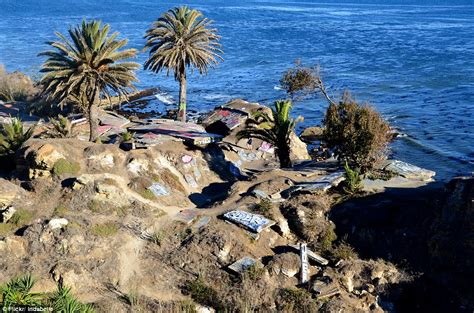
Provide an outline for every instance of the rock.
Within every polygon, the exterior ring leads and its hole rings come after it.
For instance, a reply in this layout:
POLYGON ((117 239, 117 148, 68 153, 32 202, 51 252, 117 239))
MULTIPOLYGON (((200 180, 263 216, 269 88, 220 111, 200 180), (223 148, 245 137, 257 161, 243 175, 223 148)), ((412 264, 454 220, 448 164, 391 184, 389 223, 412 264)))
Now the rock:
POLYGON ((10 236, 12 237, 7 237, 2 240, 0 240, 0 251, 2 255, 8 256, 12 256, 18 258, 24 257, 26 255, 27 251, 27 247, 28 243, 27 242, 24 238, 16 236, 10 236))
POLYGON ((54 218, 49 221, 48 226, 51 230, 62 228, 68 224, 68 220, 64 218, 54 218))
POLYGON ((397 160, 388 160, 383 168, 384 170, 391 171, 399 175, 408 179, 424 181, 428 181, 432 180, 432 177, 436 175, 436 172, 430 170, 424 169, 414 165, 404 162, 397 160))
POLYGON ((22 189, 9 181, 2 178, 0 178, 0 209, 10 206, 11 204, 20 193, 22 189))
POLYGON ((307 145, 293 132, 290 136, 290 158, 293 160, 311 160, 311 158, 308 152, 307 145))
POLYGON ((282 274, 288 277, 293 277, 300 271, 301 263, 300 258, 297 254, 293 253, 285 253, 274 256, 269 265, 271 274, 272 273, 277 275, 282 274))
POLYGON ((308 127, 304 129, 300 136, 301 139, 306 142, 313 142, 319 140, 321 140, 323 133, 324 129, 322 127, 316 126, 312 126, 314 127, 308 127))
POLYGON ((56 283, 50 278, 42 278, 37 280, 30 291, 31 293, 35 294, 35 293, 39 294, 52 293, 56 291, 57 291, 58 287, 56 283))
POLYGON ((13 207, 7 207, 1 214, 1 218, 0 222, 4 223, 8 222, 9 219, 13 216, 16 211, 13 207))

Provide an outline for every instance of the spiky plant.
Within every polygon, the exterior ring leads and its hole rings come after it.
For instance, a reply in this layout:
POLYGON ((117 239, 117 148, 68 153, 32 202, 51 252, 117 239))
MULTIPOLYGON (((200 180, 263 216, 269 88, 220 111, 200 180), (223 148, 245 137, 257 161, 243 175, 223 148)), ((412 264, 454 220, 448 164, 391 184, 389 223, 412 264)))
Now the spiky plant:
POLYGON ((22 277, 14 278, 1 288, 2 299, 0 304, 3 309, 8 312, 8 308, 22 306, 38 307, 42 305, 42 300, 39 294, 31 293, 31 290, 35 282, 34 278, 30 275, 26 275, 22 277))
POLYGON ((288 168, 292 167, 292 162, 290 158, 290 136, 296 125, 302 118, 301 116, 296 119, 290 118, 290 113, 292 106, 292 102, 289 100, 279 100, 274 103, 275 108, 271 110, 271 115, 264 112, 256 112, 253 117, 247 120, 246 127, 236 135, 240 138, 253 138, 260 139, 273 145, 275 148, 280 164, 280 168, 288 168))
POLYGON ((57 119, 51 118, 50 121, 52 128, 48 133, 49 136, 55 138, 68 138, 72 137, 73 127, 72 123, 65 117, 61 115, 59 115, 57 119))
POLYGON ((344 169, 345 171, 344 175, 345 179, 344 184, 344 191, 349 194, 355 194, 359 192, 362 188, 362 180, 360 174, 360 168, 351 169, 347 161, 346 161, 344 165, 344 169))
POLYGON ((12 118, 11 123, 3 124, 3 128, 0 132, 0 156, 10 158, 14 156, 16 152, 33 134, 34 130, 34 125, 25 131, 23 124, 20 119, 16 118, 12 118))
POLYGON ((98 137, 98 116, 97 109, 103 99, 109 100, 112 95, 124 96, 135 88, 132 84, 137 81, 134 71, 140 66, 136 63, 125 61, 136 56, 136 49, 122 49, 127 43, 128 39, 117 40, 119 33, 115 32, 108 36, 110 27, 107 23, 102 26, 101 21, 83 21, 80 25, 69 29, 69 38, 56 31, 59 41, 47 43, 54 49, 38 54, 48 58, 43 65, 41 71, 44 75, 41 80, 44 94, 61 105, 70 102, 80 106, 87 114, 90 127, 90 141, 96 141, 98 137))
POLYGON ((67 287, 62 286, 58 286, 58 290, 55 292, 50 300, 53 308, 54 312, 71 313, 91 313, 95 312, 93 306, 88 304, 84 304, 78 301, 71 293, 71 289, 67 287))
POLYGON ((162 15, 145 34, 147 41, 145 45, 145 50, 149 50, 149 57, 144 64, 145 68, 157 73, 165 69, 168 75, 173 71, 175 80, 179 81, 180 85, 178 118, 182 121, 186 121, 186 69, 190 67, 198 70, 201 75, 207 73, 209 67, 216 64, 223 59, 221 56, 222 52, 219 42, 220 36, 217 35, 217 30, 211 27, 212 21, 204 17, 200 11, 192 9, 186 6, 181 6, 172 9, 162 15))

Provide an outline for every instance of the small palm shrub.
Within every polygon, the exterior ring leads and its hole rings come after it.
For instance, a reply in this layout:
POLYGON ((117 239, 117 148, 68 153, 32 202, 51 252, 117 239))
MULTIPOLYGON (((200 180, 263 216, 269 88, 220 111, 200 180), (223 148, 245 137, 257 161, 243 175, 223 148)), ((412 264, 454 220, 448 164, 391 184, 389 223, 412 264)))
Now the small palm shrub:
POLYGON ((344 165, 344 169, 345 171, 344 176, 345 178, 343 190, 348 194, 355 194, 360 192, 362 187, 362 181, 359 168, 351 169, 347 162, 347 160, 344 165))
POLYGON ((280 168, 288 168, 292 167, 292 162, 290 158, 290 136, 296 125, 303 118, 301 117, 294 119, 290 117, 290 113, 292 106, 292 102, 289 100, 279 100, 274 102, 274 107, 271 111, 271 116, 265 112, 256 112, 253 117, 248 119, 246 123, 246 127, 237 134, 237 138, 253 138, 260 139, 274 145, 280 164, 280 168))
POLYGON ((73 134, 73 124, 65 117, 61 115, 59 115, 57 119, 50 119, 50 122, 52 126, 52 128, 48 133, 49 136, 53 138, 71 138, 73 134))
POLYGON ((14 117, 10 123, 3 124, 3 128, 0 134, 0 155, 14 155, 19 148, 33 135, 34 127, 29 128, 27 131, 24 131, 24 127, 22 121, 14 117))
POLYGON ((71 294, 71 290, 67 287, 59 286, 57 291, 53 295, 50 300, 52 308, 54 312, 75 313, 91 313, 95 312, 93 306, 89 304, 84 304, 80 302, 71 294))
POLYGON ((353 167, 360 168, 361 173, 365 173, 386 157, 385 153, 389 142, 392 138, 389 125, 376 110, 366 104, 362 106, 352 99, 349 92, 345 92, 343 97, 339 104, 331 103, 326 112, 323 122, 325 127, 323 135, 325 142, 330 149, 334 149, 335 156, 339 159, 346 161, 353 167))
POLYGON ((26 141, 32 137, 34 130, 34 126, 25 131, 22 123, 18 118, 13 118, 11 123, 3 124, 3 128, 0 132, 0 167, 7 170, 11 170, 15 168, 16 163, 16 159, 15 157, 16 153, 26 141))
POLYGON ((1 288, 1 293, 0 306, 4 311, 8 311, 9 308, 21 306, 40 307, 42 303, 41 295, 35 293, 31 293, 31 290, 35 282, 34 278, 30 275, 25 275, 25 276, 12 279, 1 288))

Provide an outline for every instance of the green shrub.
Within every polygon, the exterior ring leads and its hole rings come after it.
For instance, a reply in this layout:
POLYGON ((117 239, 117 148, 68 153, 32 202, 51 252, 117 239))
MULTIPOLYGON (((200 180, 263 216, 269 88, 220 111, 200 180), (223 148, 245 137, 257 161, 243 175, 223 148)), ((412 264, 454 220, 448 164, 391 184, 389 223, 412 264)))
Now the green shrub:
POLYGON ((0 305, 4 311, 9 311, 9 308, 23 306, 40 307, 42 304, 42 300, 40 294, 31 293, 30 291, 35 283, 35 279, 30 275, 25 275, 25 276, 12 279, 7 283, 1 287, 1 296, 2 294, 0 305))
POLYGON ((349 244, 344 241, 342 241, 333 249, 332 254, 334 258, 338 260, 343 259, 343 260, 356 259, 358 256, 355 250, 349 244))
POLYGON ((320 80, 319 76, 319 72, 317 67, 305 67, 301 65, 301 62, 297 59, 295 67, 289 69, 285 72, 280 80, 280 83, 282 87, 290 96, 294 97, 297 93, 301 93, 304 95, 314 92, 318 89, 320 80))
POLYGON ((32 137, 34 130, 34 126, 25 131, 23 124, 20 120, 16 118, 12 118, 11 123, 7 123, 3 124, 3 128, 0 132, 0 157, 4 160, 0 161, 0 162, 4 163, 8 163, 8 166, 14 166, 16 163, 16 159, 15 155, 16 153, 26 141, 32 137))
POLYGON ((58 119, 55 119, 51 118, 50 121, 52 128, 48 133, 48 135, 52 138, 71 138, 73 135, 73 124, 65 117, 59 114, 58 119))
POLYGON ((71 293, 70 288, 61 286, 59 286, 57 291, 53 294, 50 300, 51 306, 55 312, 74 313, 91 313, 95 312, 93 306, 88 304, 84 304, 78 301, 71 293))
POLYGON ((352 99, 349 93, 345 92, 343 97, 339 104, 331 103, 327 110, 323 121, 325 128, 323 133, 324 141, 330 149, 334 149, 336 157, 341 160, 348 161, 351 166, 360 168, 362 174, 371 169, 380 161, 384 159, 387 146, 392 137, 388 123, 384 120, 380 114, 368 105, 360 105, 352 99))
POLYGON ((63 158, 55 162, 54 166, 53 167, 53 173, 57 176, 63 175, 64 174, 68 174, 75 175, 80 172, 80 167, 79 163, 75 162, 71 162, 63 158))
POLYGON ((62 204, 60 204, 55 208, 53 212, 53 216, 56 216, 63 217, 67 214, 68 210, 68 208, 62 204))
POLYGON ((346 161, 344 165, 344 169, 345 171, 344 175, 345 179, 343 184, 344 186, 343 188, 345 193, 351 194, 355 194, 360 192, 362 188, 362 179, 360 175, 360 170, 361 169, 357 168, 353 170, 351 169, 346 161))
POLYGON ((265 273, 265 269, 263 267, 256 264, 254 264, 245 269, 244 275, 254 282, 260 280, 264 274, 265 273))
POLYGON ((285 312, 317 312, 316 303, 312 299, 311 294, 307 291, 302 289, 284 288, 279 291, 277 299, 277 310, 285 312))
POLYGON ((331 223, 330 226, 326 228, 320 239, 320 246, 322 251, 328 252, 332 249, 332 245, 333 243, 337 238, 337 236, 335 232, 335 226, 331 223))
POLYGON ((18 209, 12 216, 9 221, 7 222, 16 226, 21 226, 27 224, 32 220, 34 216, 32 212, 24 209, 18 209))
POLYGON ((133 140, 133 134, 134 133, 126 131, 128 132, 123 133, 122 136, 122 142, 128 142, 133 140))
POLYGON ((273 205, 271 201, 267 199, 263 199, 254 207, 254 211, 266 217, 271 218, 272 216, 273 205))
POLYGON ((203 305, 212 307, 218 309, 222 307, 219 297, 216 291, 211 287, 206 284, 203 279, 199 277, 197 279, 186 282, 184 291, 196 302, 203 305))
POLYGON ((13 231, 14 227, 15 228, 13 224, 7 223, 0 223, 0 236, 4 236, 8 234, 13 231))
POLYGON ((155 231, 151 236, 150 241, 158 245, 159 246, 161 246, 162 243, 165 238, 165 233, 162 231, 155 231))
POLYGON ((116 234, 118 230, 117 224, 110 222, 107 223, 94 225, 91 229, 91 233, 94 235, 102 237, 107 237, 116 234))
POLYGON ((152 191, 148 189, 142 189, 144 190, 140 190, 139 193, 143 198, 150 200, 155 200, 156 198, 155 194, 152 191))

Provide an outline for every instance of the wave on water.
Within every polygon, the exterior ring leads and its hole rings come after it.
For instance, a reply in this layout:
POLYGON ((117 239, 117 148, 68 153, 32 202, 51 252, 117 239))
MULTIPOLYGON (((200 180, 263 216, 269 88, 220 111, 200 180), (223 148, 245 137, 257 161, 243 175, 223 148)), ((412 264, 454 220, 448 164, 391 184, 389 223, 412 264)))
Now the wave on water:
POLYGON ((164 92, 160 92, 160 93, 154 95, 158 100, 166 104, 171 105, 176 103, 172 96, 164 92))

